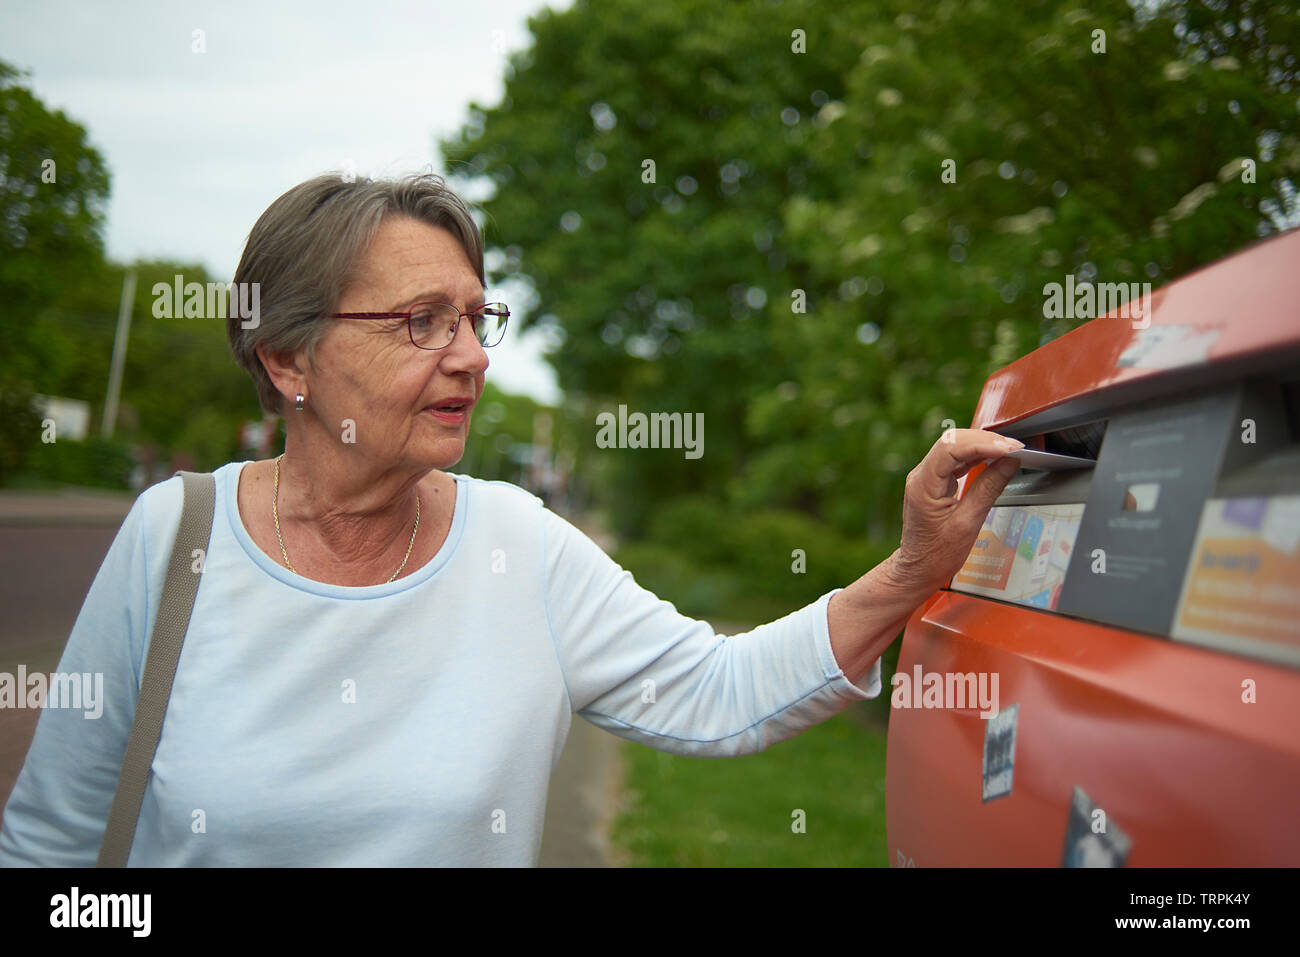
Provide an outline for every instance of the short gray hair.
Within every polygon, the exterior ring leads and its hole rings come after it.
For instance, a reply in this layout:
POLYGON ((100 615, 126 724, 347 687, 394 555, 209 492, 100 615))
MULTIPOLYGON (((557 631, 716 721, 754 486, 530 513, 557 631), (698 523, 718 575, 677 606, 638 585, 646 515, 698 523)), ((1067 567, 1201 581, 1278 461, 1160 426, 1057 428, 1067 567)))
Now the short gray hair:
POLYGON ((258 283, 259 322, 246 329, 233 302, 227 307, 227 332, 235 359, 253 378, 263 410, 271 414, 281 414, 283 398, 255 352, 260 345, 275 353, 305 353, 308 363, 314 362, 314 348, 335 321, 329 318, 347 285, 353 280, 365 250, 386 216, 403 215, 449 231, 460 243, 485 287, 482 235, 467 205, 435 174, 414 175, 395 180, 374 180, 329 174, 303 182, 276 199, 253 226, 235 275, 232 290, 247 288, 242 283, 258 283))

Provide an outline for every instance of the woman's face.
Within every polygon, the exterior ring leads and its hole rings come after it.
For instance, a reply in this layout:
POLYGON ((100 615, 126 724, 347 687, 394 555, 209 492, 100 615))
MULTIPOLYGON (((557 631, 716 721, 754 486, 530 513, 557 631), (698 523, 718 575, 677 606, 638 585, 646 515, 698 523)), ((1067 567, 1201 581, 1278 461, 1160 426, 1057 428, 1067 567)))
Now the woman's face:
MULTIPOLYGON (((414 346, 404 319, 338 319, 317 345, 314 369, 307 372, 308 402, 327 429, 336 428, 338 441, 351 444, 373 464, 412 470, 450 467, 463 457, 473 406, 467 407, 459 418, 436 415, 429 409, 452 398, 480 399, 489 361, 467 318, 461 320, 452 343, 435 352, 414 346)), ((361 262, 357 280, 344 290, 337 313, 405 311, 418 301, 443 301, 467 312, 483 303, 483 288, 460 243, 448 231, 404 216, 386 216, 361 262)))

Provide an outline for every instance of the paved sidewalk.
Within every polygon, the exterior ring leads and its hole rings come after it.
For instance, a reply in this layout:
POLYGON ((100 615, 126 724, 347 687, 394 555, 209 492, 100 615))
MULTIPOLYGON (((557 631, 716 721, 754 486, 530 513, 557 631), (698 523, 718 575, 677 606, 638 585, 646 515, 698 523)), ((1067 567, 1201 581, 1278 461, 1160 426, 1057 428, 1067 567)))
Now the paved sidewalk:
POLYGON ((619 750, 623 742, 575 714, 564 750, 551 778, 539 863, 540 867, 618 867, 617 854, 607 839, 622 789, 622 767, 619 750))
POLYGON ((34 525, 45 526, 59 524, 98 525, 120 525, 137 497, 133 492, 80 488, 66 488, 58 490, 0 490, 0 525, 34 525))
MULTIPOLYGON (((622 863, 607 838, 622 790, 621 740, 575 714, 563 752, 552 774, 539 861, 540 867, 612 867, 622 863)), ((592 515, 564 515, 567 519, 608 552, 614 547, 615 540, 592 515)))

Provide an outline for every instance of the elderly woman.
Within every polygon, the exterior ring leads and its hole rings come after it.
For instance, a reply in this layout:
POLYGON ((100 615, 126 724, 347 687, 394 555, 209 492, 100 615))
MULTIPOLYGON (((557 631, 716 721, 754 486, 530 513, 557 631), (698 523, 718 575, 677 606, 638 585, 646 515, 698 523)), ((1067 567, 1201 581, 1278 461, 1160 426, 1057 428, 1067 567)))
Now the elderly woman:
MULTIPOLYGON (((880 692, 879 657, 911 612, 958 569, 1016 461, 1002 457, 1017 444, 975 429, 949 431, 908 477, 901 545, 889 559, 847 587, 744 635, 725 638, 647 591, 577 529, 518 486, 447 472, 463 455, 471 416, 508 313, 485 302, 482 240, 467 207, 435 176, 388 182, 315 178, 288 191, 261 216, 249 237, 235 281, 261 284, 258 323, 227 320, 234 355, 255 381, 263 408, 287 420, 285 452, 272 460, 228 464, 216 470, 216 518, 128 863, 132 865, 531 865, 537 862, 549 780, 575 713, 621 737, 682 755, 721 757, 758 752, 880 692), (986 459, 998 459, 957 499, 957 478, 986 459)), ((106 555, 69 639, 58 671, 103 673, 106 701, 98 721, 71 710, 45 709, 0 830, 0 864, 85 866, 95 863, 119 775, 182 501, 182 480, 175 476, 140 495, 106 555)))

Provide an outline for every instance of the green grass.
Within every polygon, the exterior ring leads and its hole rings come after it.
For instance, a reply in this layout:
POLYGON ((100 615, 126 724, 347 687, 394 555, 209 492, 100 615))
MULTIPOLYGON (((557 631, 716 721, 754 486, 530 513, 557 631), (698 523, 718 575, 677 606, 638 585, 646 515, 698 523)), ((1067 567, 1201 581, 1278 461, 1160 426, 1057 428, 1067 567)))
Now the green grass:
POLYGON ((620 744, 625 771, 623 803, 610 835, 626 864, 633 866, 747 867, 886 866, 885 799, 885 729, 858 703, 831 719, 758 755, 724 759, 701 759, 672 755, 630 742, 620 744), (794 810, 805 811, 805 833, 793 833, 794 810))

